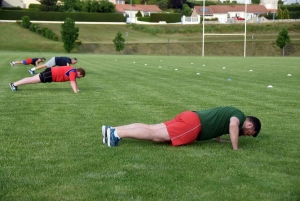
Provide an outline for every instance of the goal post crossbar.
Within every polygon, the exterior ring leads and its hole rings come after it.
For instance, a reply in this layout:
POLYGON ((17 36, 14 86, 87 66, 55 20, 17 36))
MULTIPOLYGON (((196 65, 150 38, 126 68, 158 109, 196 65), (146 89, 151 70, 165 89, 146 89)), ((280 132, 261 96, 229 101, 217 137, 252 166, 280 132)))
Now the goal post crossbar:
POLYGON ((228 36, 233 35, 240 35, 244 36, 246 34, 244 33, 242 34, 204 34, 204 36, 209 35, 215 36, 214 35, 216 36, 217 35, 224 35, 228 36))
POLYGON ((202 57, 204 57, 204 41, 205 43, 204 39, 206 35, 240 35, 244 36, 244 57, 246 57, 246 28, 247 12, 247 3, 246 1, 248 0, 245 0, 245 8, 244 12, 245 14, 244 19, 245 17, 244 24, 244 33, 242 34, 215 34, 205 33, 205 25, 204 27, 205 23, 205 0, 203 0, 203 5, 202 24, 203 28, 201 29, 203 30, 202 37, 202 57))

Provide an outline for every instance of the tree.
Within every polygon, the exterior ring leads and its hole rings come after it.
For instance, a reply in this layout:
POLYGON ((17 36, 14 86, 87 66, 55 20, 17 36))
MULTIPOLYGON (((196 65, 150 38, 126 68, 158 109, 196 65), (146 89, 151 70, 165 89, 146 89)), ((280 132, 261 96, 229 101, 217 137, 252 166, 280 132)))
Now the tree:
POLYGON ((192 12, 191 8, 186 4, 183 4, 182 9, 182 15, 189 16, 191 16, 192 12))
POLYGON ((64 6, 63 6, 65 11, 73 11, 75 9, 76 5, 76 1, 74 0, 62 0, 64 6))
POLYGON ((30 18, 29 16, 23 16, 22 19, 21 26, 27 29, 29 29, 30 25, 31 25, 30 18))
POLYGON ((289 12, 287 8, 287 6, 283 11, 282 15, 282 19, 289 19, 289 12))
POLYGON ((177 9, 181 9, 183 4, 184 4, 188 1, 186 0, 170 0, 170 5, 171 3, 172 8, 177 9))
POLYGON ((74 47, 75 42, 78 38, 79 34, 79 28, 77 27, 75 27, 75 22, 74 20, 70 18, 66 18, 64 22, 61 26, 61 32, 62 40, 64 44, 64 49, 69 53, 74 47))
POLYGON ((115 37, 113 41, 115 46, 117 52, 118 50, 119 54, 121 50, 122 51, 125 47, 125 43, 124 45, 125 41, 125 40, 122 36, 122 34, 119 30, 115 37))
POLYGON ((279 34, 276 41, 276 45, 280 48, 282 49, 283 57, 284 55, 284 50, 285 46, 291 42, 290 37, 288 34, 288 30, 286 28, 282 28, 282 29, 279 34))
POLYGON ((281 8, 279 7, 277 11, 278 20, 279 19, 283 19, 283 12, 281 8))
POLYGON ((47 6, 55 6, 57 2, 57 0, 41 0, 40 3, 47 6))
POLYGON ((101 0, 99 6, 98 12, 105 13, 114 13, 115 11, 115 5, 107 0, 101 0))

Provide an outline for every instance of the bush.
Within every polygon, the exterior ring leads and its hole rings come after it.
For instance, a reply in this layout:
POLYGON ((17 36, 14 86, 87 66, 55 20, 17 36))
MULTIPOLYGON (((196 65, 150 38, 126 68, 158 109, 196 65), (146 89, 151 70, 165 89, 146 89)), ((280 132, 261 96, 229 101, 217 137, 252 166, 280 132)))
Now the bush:
POLYGON ((140 11, 139 10, 136 14, 136 17, 142 17, 142 15, 140 11))
POLYGON ((22 16, 22 21, 21 26, 25 28, 29 29, 29 28, 31 24, 29 16, 24 16, 23 18, 22 16))

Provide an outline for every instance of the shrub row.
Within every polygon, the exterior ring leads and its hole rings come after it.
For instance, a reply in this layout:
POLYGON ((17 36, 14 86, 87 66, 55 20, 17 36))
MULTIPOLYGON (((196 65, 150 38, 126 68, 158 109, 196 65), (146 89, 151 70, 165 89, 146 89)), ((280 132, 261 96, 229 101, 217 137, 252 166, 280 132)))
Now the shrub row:
POLYGON ((126 22, 126 18, 122 14, 118 13, 81 13, 75 12, 77 13, 63 12, 43 12, 29 11, 25 10, 17 11, 14 10, 10 11, 0 10, 0 19, 3 20, 18 20, 24 16, 29 16, 31 20, 38 21, 63 21, 67 18, 70 18, 76 20, 74 21, 87 22, 126 22))
POLYGON ((40 26, 37 24, 31 24, 29 28, 30 31, 35 32, 49 39, 56 41, 58 41, 58 36, 51 30, 47 28, 38 27, 40 26))
POLYGON ((22 16, 22 21, 17 21, 18 24, 23 27, 30 30, 31 31, 39 34, 49 39, 56 41, 58 41, 58 36, 51 30, 47 28, 38 27, 40 26, 38 24, 34 24, 30 22, 30 18, 28 16, 24 16, 23 18, 22 16))

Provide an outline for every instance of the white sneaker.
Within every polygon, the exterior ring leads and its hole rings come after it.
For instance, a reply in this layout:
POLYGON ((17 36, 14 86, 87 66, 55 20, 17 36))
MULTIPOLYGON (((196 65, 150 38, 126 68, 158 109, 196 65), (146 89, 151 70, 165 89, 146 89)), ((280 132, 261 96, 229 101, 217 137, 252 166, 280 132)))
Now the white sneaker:
POLYGON ((13 66, 14 66, 13 62, 10 62, 10 65, 13 66))

